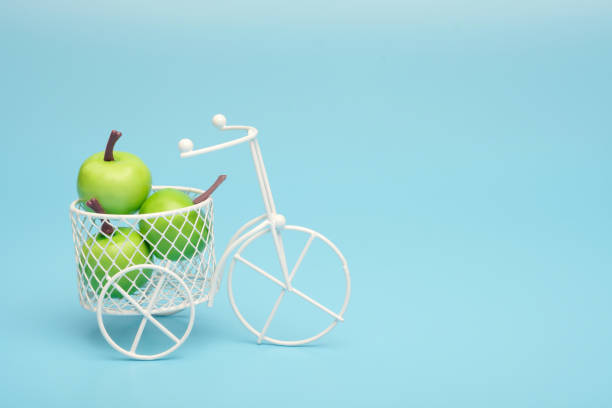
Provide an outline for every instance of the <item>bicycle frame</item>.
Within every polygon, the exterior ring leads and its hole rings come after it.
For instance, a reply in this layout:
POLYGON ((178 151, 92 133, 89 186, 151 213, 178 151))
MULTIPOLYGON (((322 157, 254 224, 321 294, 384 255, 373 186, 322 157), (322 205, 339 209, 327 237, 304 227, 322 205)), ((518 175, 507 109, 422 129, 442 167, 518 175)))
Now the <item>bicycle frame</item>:
MULTIPOLYGON (((223 266, 226 258, 239 244, 263 229, 270 228, 279 261, 287 289, 291 290, 291 279, 289 275, 283 243, 277 228, 285 225, 285 217, 277 213, 263 159, 257 138, 258 130, 250 126, 227 126, 225 116, 216 114, 213 118, 213 124, 222 131, 229 130, 247 130, 247 135, 243 137, 227 142, 193 151, 193 142, 188 139, 182 139, 179 144, 181 158, 192 157, 228 148, 244 143, 248 143, 255 168, 266 213, 249 221, 236 231, 229 242, 218 265, 223 266)), ((209 306, 213 305, 214 297, 219 289, 223 271, 216 268, 212 277, 209 293, 209 306)))

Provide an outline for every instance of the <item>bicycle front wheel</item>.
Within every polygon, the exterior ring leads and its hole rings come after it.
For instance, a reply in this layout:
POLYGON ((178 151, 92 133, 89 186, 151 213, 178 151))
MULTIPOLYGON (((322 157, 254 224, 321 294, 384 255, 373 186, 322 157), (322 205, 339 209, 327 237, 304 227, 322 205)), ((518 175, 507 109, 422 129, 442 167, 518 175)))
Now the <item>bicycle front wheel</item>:
MULTIPOLYGON (((241 244, 233 256, 228 270, 228 294, 231 305, 237 317, 248 330, 256 336, 258 343, 263 341, 274 344, 288 346, 302 345, 315 341, 331 331, 340 322, 344 321, 344 314, 348 305, 351 287, 349 270, 344 256, 332 242, 320 233, 306 227, 291 225, 277 227, 279 243, 282 249, 275 254, 282 257, 292 252, 288 245, 293 245, 293 254, 297 258, 292 265, 287 266, 287 278, 284 273, 267 271, 249 258, 249 247, 256 247, 258 242, 270 234, 272 226, 261 230, 241 244), (237 268, 250 269, 265 278, 280 289, 273 306, 263 324, 259 324, 259 330, 255 328, 255 324, 240 311, 234 292, 236 285, 234 281, 238 275, 237 268), (310 251, 315 245, 321 250, 326 251, 328 256, 322 257, 324 264, 317 264, 315 269, 323 269, 328 273, 344 274, 344 294, 335 293, 332 300, 335 307, 328 307, 310 295, 297 288, 294 284, 298 282, 300 277, 298 273, 308 273, 301 270, 310 251), (272 337, 267 334, 283 302, 290 296, 294 296, 307 303, 311 307, 326 315, 329 323, 322 329, 303 335, 306 330, 302 330, 300 338, 294 338, 290 333, 295 326, 306 321, 302 316, 291 316, 291 327, 275 328, 274 332, 281 332, 282 338, 272 337), (292 239, 287 239, 290 234, 292 239)), ((327 281, 317 281, 316 285, 326 285, 327 281)), ((321 279, 321 275, 315 279, 321 279)), ((311 267, 310 272, 314 272, 311 267)), ((252 307, 247 308, 251 311, 252 307)))

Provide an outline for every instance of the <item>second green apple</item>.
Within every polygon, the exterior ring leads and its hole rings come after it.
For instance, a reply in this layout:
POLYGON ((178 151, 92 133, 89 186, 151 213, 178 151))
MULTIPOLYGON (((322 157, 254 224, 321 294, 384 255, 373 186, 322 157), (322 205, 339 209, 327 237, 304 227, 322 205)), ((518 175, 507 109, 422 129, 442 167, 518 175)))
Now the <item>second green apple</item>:
MULTIPOLYGON (((169 216, 155 217, 144 219, 139 222, 139 228, 146 241, 151 247, 153 255, 159 258, 177 261, 191 258, 197 251, 201 251, 204 247, 208 237, 208 229, 203 218, 198 210, 193 210, 186 213, 181 213, 169 216)), ((140 209, 140 214, 150 214, 188 207, 194 204, 190 197, 184 193, 174 189, 168 188, 156 192, 147 198, 140 209)))

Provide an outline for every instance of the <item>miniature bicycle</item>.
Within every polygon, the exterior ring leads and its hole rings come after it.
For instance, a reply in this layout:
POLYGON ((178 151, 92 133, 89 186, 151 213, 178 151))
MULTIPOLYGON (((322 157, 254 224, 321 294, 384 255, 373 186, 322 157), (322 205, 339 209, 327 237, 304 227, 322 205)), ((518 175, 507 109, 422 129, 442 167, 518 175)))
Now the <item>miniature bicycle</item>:
MULTIPOLYGON (((249 144, 266 212, 252 219, 237 230, 215 267, 212 196, 189 207, 157 213, 120 215, 90 212, 81 200, 75 200, 70 207, 80 304, 86 309, 96 312, 98 325, 103 336, 114 349, 132 358, 150 360, 165 356, 177 349, 188 338, 194 323, 195 305, 206 302, 212 307, 228 261, 228 295, 233 310, 243 325, 256 336, 258 344, 264 341, 279 345, 294 346, 308 343, 320 338, 342 321, 349 301, 351 288, 349 270, 345 258, 333 243, 321 234, 309 228, 287 224, 284 216, 277 213, 257 138, 258 130, 249 126, 227 126, 225 117, 221 114, 213 116, 213 124, 221 130, 247 130, 247 135, 231 141, 196 150, 191 139, 182 139, 179 143, 180 157, 192 157, 245 143, 249 144), (314 240, 318 240, 331 249, 340 262, 346 282, 344 300, 339 311, 335 312, 296 288, 292 282, 314 240), (258 331, 245 318, 236 304, 232 282, 235 267, 238 261, 279 286, 280 292, 262 328, 258 331), (283 299, 288 294, 294 294, 332 317, 332 322, 323 330, 309 337, 298 340, 277 339, 266 335, 283 299), (282 279, 278 279, 243 256, 243 251, 269 232, 272 236, 275 251, 282 273, 282 279), (126 348, 119 345, 106 328, 104 317, 109 315, 142 316, 132 341, 126 348), (171 345, 161 352, 137 352, 147 323, 151 323, 170 339, 171 345), (282 235, 287 229, 305 235, 306 242, 294 266, 289 270, 282 235), (189 318, 183 334, 176 335, 161 322, 159 317, 173 314, 183 310, 189 310, 189 318), (155 241, 147 240, 147 234, 142 235, 144 225, 146 231, 158 233, 161 238, 155 241), (105 223, 113 226, 111 234, 103 235, 105 223)), ((205 192, 194 188, 170 186, 153 186, 153 191, 170 188, 182 191, 193 199, 205 192)))

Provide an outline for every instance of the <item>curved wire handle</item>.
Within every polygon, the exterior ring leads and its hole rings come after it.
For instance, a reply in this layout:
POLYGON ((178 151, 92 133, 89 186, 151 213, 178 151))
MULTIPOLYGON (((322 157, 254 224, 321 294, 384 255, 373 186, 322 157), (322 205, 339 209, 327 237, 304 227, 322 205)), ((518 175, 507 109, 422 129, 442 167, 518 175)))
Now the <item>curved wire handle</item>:
POLYGON ((247 135, 243 137, 235 139, 231 141, 203 148, 197 150, 193 150, 194 144, 192 140, 187 138, 181 139, 178 144, 181 158, 192 157, 210 152, 227 148, 249 141, 255 138, 258 132, 257 129, 251 126, 226 126, 227 121, 224 115, 218 114, 212 117, 212 122, 214 126, 223 131, 228 130, 247 130, 247 135))

